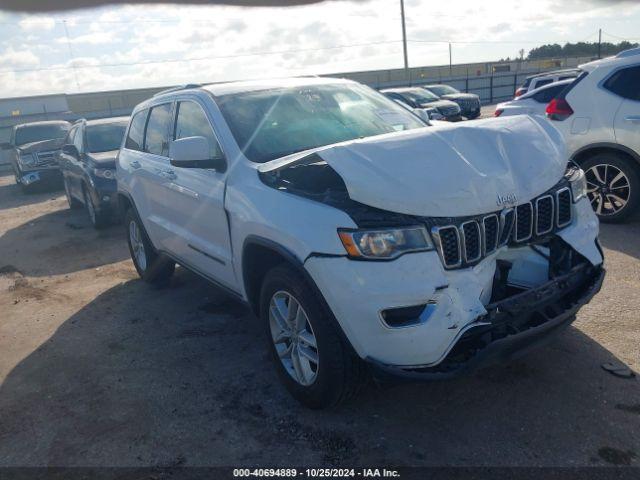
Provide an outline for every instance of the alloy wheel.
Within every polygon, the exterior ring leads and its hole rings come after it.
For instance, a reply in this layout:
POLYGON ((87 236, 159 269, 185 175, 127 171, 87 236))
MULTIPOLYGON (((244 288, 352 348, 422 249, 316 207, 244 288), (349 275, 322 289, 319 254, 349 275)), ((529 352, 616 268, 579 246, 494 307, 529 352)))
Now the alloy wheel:
POLYGON ((624 209, 629 201, 631 193, 631 187, 629 179, 625 173, 616 166, 609 164, 598 164, 591 167, 585 172, 587 183, 587 195, 596 214, 600 216, 609 216, 617 213, 624 209))
POLYGON ((140 270, 145 271, 147 266, 146 257, 145 247, 143 242, 141 230, 140 229, 135 221, 131 221, 129 225, 129 238, 134 258, 140 270))
POLYGON ((278 291, 271 298, 269 308, 269 321, 272 340, 279 358, 285 369, 294 380, 304 386, 312 385, 317 376, 319 364, 319 356, 316 338, 306 313, 296 298, 288 292, 278 291))

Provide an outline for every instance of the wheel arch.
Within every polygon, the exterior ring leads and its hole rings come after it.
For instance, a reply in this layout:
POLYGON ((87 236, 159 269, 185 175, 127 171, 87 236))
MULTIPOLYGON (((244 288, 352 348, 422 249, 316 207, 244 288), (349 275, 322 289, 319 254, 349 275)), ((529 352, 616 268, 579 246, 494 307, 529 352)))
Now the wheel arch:
POLYGON ((262 237, 254 235, 250 235, 245 240, 243 244, 242 255, 242 275, 245 294, 248 302, 255 315, 259 316, 260 293, 262 282, 265 276, 270 269, 282 263, 286 263, 301 273, 311 284, 315 286, 315 284, 304 267, 303 262, 295 254, 285 247, 272 240, 262 237))
POLYGON ((580 165, 582 163, 592 156, 601 153, 614 152, 622 155, 633 161, 633 163, 636 167, 636 171, 640 172, 640 154, 629 148, 619 144, 604 142, 585 146, 578 150, 571 156, 570 160, 580 165))

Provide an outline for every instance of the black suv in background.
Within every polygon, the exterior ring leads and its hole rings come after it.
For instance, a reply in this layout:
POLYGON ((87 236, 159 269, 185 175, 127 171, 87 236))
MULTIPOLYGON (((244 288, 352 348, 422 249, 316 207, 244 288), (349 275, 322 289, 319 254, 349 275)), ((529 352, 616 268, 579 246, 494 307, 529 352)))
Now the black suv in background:
POLYGON ((468 119, 474 119, 480 116, 480 109, 481 107, 479 95, 468 93, 464 93, 448 85, 442 84, 425 85, 423 88, 437 97, 442 100, 449 100, 457 103, 460 107, 462 116, 466 117, 468 119))
POLYGON ((64 145, 58 156, 58 161, 63 175, 65 191, 70 208, 80 208, 83 204, 95 228, 101 228, 109 224, 117 212, 117 188, 115 176, 115 161, 122 142, 129 118, 124 117, 96 120, 80 120, 73 124, 65 140, 64 145))
POLYGON ((13 127, 9 143, 4 145, 9 151, 9 160, 13 169, 16 183, 20 185, 24 191, 28 191, 36 184, 44 183, 53 185, 59 183, 61 178, 56 158, 58 152, 70 127, 69 123, 65 121, 44 121, 38 122, 19 124, 13 127))
POLYGON ((423 89, 418 87, 408 87, 404 88, 393 88, 380 90, 380 93, 397 102, 403 103, 412 109, 426 111, 433 120, 458 121, 462 120, 460 107, 454 102, 447 100, 440 100, 438 97, 423 89), (435 117, 433 112, 437 112, 435 117))

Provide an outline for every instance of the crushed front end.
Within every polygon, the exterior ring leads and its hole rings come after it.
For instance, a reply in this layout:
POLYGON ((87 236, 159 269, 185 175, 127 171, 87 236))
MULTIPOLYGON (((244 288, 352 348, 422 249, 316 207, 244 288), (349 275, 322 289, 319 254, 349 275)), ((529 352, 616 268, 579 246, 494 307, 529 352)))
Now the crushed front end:
POLYGON ((576 312, 598 292, 604 277, 602 252, 597 240, 598 222, 588 202, 573 185, 573 178, 581 172, 569 169, 565 178, 552 188, 530 200, 486 214, 462 217, 424 218, 387 213, 355 204, 342 206, 361 228, 381 227, 386 224, 424 225, 433 240, 434 250, 407 253, 389 261, 373 262, 342 258, 311 257, 304 263, 358 354, 372 364, 379 374, 421 379, 448 378, 494 362, 505 361, 544 341, 574 320, 576 312))

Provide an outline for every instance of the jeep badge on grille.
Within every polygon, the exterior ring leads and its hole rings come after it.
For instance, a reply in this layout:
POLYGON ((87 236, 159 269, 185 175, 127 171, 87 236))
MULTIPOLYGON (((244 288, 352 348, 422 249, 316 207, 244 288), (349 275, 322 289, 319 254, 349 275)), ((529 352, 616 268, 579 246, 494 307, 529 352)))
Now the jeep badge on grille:
POLYGON ((498 194, 497 197, 497 205, 506 207, 507 206, 514 206, 517 202, 517 197, 515 193, 508 193, 510 194, 502 195, 498 194))

